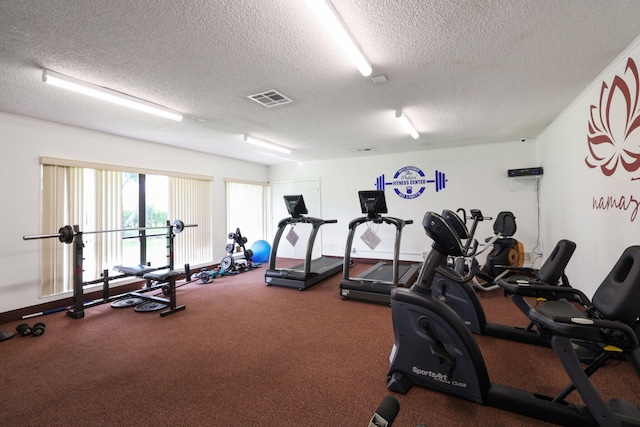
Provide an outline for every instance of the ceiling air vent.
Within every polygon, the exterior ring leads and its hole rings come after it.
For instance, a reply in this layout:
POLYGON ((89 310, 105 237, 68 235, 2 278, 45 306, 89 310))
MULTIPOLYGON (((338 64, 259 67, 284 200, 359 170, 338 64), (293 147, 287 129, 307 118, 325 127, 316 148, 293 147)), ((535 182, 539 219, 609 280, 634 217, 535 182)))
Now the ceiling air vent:
POLYGON ((369 152, 374 151, 373 148, 367 147, 364 147, 360 148, 356 148, 352 150, 355 152, 369 152))
POLYGON ((293 102, 291 99, 276 90, 269 90, 264 92, 247 96, 252 100, 268 108, 293 102))

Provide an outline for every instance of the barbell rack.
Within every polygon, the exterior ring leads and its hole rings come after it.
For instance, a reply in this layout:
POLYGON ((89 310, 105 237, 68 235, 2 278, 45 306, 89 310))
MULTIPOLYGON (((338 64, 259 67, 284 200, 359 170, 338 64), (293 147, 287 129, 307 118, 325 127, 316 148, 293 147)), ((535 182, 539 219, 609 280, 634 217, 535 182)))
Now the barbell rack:
POLYGON ((31 240, 53 238, 58 238, 61 242, 69 244, 73 242, 74 236, 80 234, 94 234, 118 232, 133 231, 142 231, 158 229, 167 229, 174 234, 178 234, 188 227, 197 227, 197 224, 190 224, 186 225, 180 220, 175 220, 171 225, 168 221, 166 226, 139 227, 115 229, 91 231, 79 231, 78 226, 73 226, 68 225, 61 227, 57 233, 53 233, 34 235, 27 235, 23 236, 23 240, 31 240))
MULTIPOLYGON (((76 319, 84 318, 84 309, 113 301, 131 295, 150 301, 168 303, 168 309, 160 313, 162 317, 185 309, 185 306, 176 306, 175 279, 178 274, 174 270, 174 237, 188 227, 198 227, 197 223, 186 225, 180 220, 176 220, 172 223, 168 222, 165 226, 129 228, 95 231, 80 231, 78 225, 71 226, 67 225, 60 228, 58 233, 52 233, 36 235, 24 235, 22 240, 31 240, 53 238, 58 238, 60 242, 68 244, 73 243, 73 307, 67 310, 67 315, 76 319), (110 297, 108 293, 108 277, 103 279, 103 298, 85 303, 84 299, 83 260, 83 235, 115 232, 151 230, 152 229, 167 229, 166 237, 168 241, 168 269, 165 276, 169 283, 166 299, 143 294, 150 289, 144 289, 140 292, 130 292, 110 297)), ((157 276, 159 271, 152 272, 157 276)))

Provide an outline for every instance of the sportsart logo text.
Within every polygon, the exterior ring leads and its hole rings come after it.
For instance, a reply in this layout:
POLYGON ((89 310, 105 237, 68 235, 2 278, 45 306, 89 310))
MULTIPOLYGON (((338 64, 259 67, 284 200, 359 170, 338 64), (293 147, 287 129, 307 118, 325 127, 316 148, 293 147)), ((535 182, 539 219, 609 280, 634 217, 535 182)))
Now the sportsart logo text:
POLYGON ((429 378, 435 381, 443 383, 452 385, 458 387, 465 388, 467 387, 466 383, 461 382, 457 381, 449 381, 448 376, 442 373, 424 370, 417 367, 413 365, 412 370, 413 374, 424 376, 429 378))

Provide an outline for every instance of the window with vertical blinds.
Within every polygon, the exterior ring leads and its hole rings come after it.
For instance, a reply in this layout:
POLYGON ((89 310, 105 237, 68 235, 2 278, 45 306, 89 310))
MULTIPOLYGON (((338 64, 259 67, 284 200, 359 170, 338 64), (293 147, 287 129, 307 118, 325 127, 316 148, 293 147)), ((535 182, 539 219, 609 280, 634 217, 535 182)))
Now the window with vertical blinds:
POLYGON ((239 227, 243 236, 247 237, 249 246, 257 240, 267 240, 268 236, 267 214, 269 206, 269 187, 267 183, 252 183, 226 180, 227 218, 227 228, 229 232, 234 232, 239 227))
MULTIPOLYGON (((137 233, 135 229, 144 226, 154 226, 178 219, 187 224, 198 224, 198 227, 189 228, 174 239, 174 267, 179 268, 186 263, 194 265, 212 262, 213 255, 211 221, 211 179, 200 179, 187 176, 148 176, 162 179, 136 179, 147 175, 134 173, 129 169, 111 170, 103 169, 104 165, 57 162, 48 163, 43 158, 42 179, 42 233, 56 232, 63 225, 78 225, 81 231, 93 231, 132 228, 131 232, 100 233, 83 235, 84 251, 84 279, 88 281, 99 278, 103 270, 109 270, 118 265, 135 265, 147 263, 147 257, 168 264, 165 239, 157 233, 137 233), (141 187, 134 194, 139 194, 142 202, 136 197, 134 210, 129 209, 132 203, 127 203, 131 191, 122 191, 132 185, 141 187), (131 246, 131 239, 145 239, 144 244, 137 245, 138 250, 122 250, 126 245, 131 246), (145 201, 149 202, 145 212, 138 213, 145 205, 145 201), (155 182, 153 186, 144 187, 144 182, 155 182), (139 217, 144 220, 141 225, 139 217)), ((72 245, 61 244, 57 239, 43 239, 41 258, 41 295, 50 295, 72 290, 72 245)), ((145 170, 157 174, 162 172, 145 170)))

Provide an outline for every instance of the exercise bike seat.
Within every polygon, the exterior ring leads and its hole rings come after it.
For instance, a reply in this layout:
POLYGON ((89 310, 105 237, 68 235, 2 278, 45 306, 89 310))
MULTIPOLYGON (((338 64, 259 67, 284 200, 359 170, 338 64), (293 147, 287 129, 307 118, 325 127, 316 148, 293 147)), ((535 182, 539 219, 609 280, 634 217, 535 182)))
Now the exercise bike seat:
POLYGON ((550 284, 556 284, 563 278, 566 267, 576 248, 576 244, 569 240, 563 239, 558 242, 551 254, 536 273, 537 279, 542 282, 550 284))
MULTIPOLYGON (((538 270, 530 268, 520 267, 510 267, 503 276, 497 280, 497 284, 509 292, 517 292, 513 290, 519 287, 527 286, 529 290, 529 296, 539 297, 551 299, 556 299, 559 297, 555 293, 560 286, 569 288, 569 283, 565 273, 565 269, 575 250, 576 244, 570 240, 563 239, 558 242, 550 255, 538 270)), ((563 298, 572 296, 570 294, 564 293, 563 298)))
POLYGON ((503 238, 507 238, 513 236, 517 232, 517 227, 514 214, 508 211, 499 212, 493 225, 494 234, 500 234, 503 238))
POLYGON ((538 327, 542 332, 550 336, 557 335, 615 346, 627 352, 636 367, 640 366, 640 352, 638 338, 635 331, 638 325, 636 321, 640 315, 640 306, 636 303, 640 298, 640 246, 631 246, 625 250, 610 272, 595 292, 589 309, 581 311, 570 302, 562 300, 546 301, 534 308, 525 301, 522 294, 512 294, 512 300, 538 327))

